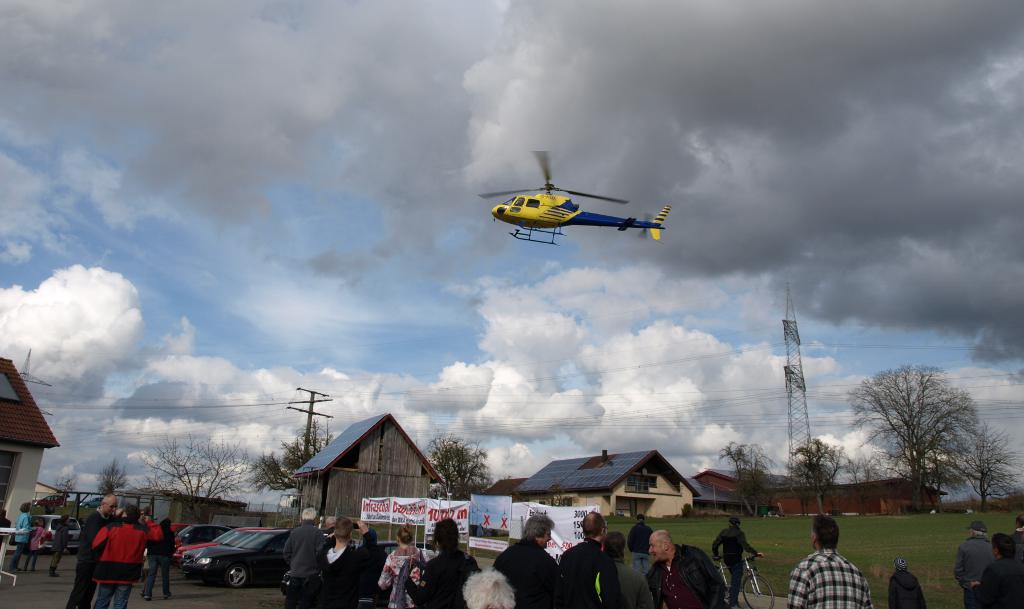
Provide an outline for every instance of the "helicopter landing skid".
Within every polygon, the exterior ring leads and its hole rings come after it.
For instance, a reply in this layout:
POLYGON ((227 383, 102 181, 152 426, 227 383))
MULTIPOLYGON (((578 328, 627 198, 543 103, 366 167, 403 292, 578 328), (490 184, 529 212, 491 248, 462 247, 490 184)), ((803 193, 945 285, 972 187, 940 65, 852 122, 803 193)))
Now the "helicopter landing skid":
POLYGON ((515 238, 521 240, 545 244, 558 245, 555 241, 556 236, 565 236, 560 227, 556 227, 552 229, 522 227, 516 228, 514 232, 508 233, 515 238))

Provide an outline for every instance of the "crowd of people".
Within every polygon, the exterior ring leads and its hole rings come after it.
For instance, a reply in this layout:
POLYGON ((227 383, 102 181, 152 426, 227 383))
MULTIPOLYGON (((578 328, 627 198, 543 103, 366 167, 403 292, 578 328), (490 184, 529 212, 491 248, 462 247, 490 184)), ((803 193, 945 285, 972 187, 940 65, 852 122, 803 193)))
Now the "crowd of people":
MULTIPOLYGON (((641 514, 627 536, 607 530, 605 519, 597 512, 587 514, 581 524, 584 541, 566 551, 557 562, 546 550, 555 526, 545 514, 532 515, 524 524, 521 539, 498 555, 492 569, 481 570, 474 559, 460 550, 458 524, 447 518, 434 527, 434 551, 418 547, 408 526, 397 530, 398 548, 389 555, 378 545, 376 531, 360 521, 328 516, 322 529, 316 526, 317 511, 309 507, 302 512, 302 523, 290 532, 282 554, 290 569, 285 594, 285 609, 373 609, 377 596, 387 590, 389 609, 717 609, 737 607, 745 555, 764 557, 749 544, 735 516, 711 544, 714 561, 721 560, 730 573, 728 591, 722 574, 707 553, 696 546, 676 543, 667 530, 651 530, 641 514), (631 567, 624 563, 627 547, 633 558, 631 567), (352 540, 356 529, 362 534, 360 544, 352 540)), ((125 609, 148 553, 149 571, 141 596, 150 601, 158 573, 162 574, 163 596, 170 599, 169 570, 174 538, 167 518, 158 524, 133 504, 118 509, 116 496, 108 494, 82 527, 73 588, 65 609, 125 609)), ((997 533, 988 540, 986 524, 976 519, 968 528, 968 538, 959 546, 953 572, 963 592, 964 609, 1020 609, 1024 604, 1024 521, 1022 514, 1012 535, 997 533)), ((869 585, 861 570, 838 552, 839 524, 832 517, 820 515, 813 518, 809 539, 814 551, 798 563, 789 576, 788 609, 873 609, 869 585)), ((20 506, 10 571, 34 570, 42 543, 52 540, 50 575, 54 577, 68 542, 67 516, 60 517, 51 534, 40 519, 30 517, 28 503, 20 506)), ((922 587, 903 558, 896 558, 889 582, 889 609, 928 609, 922 587)), ((0 511, 0 526, 12 526, 0 511)))
MULTIPOLYGON (((399 549, 385 560, 372 559, 375 540, 372 529, 342 517, 325 533, 315 527, 316 511, 305 510, 303 525, 293 530, 285 550, 293 575, 286 593, 286 609, 364 609, 366 590, 362 582, 375 580, 378 590, 389 590, 388 609, 724 609, 738 606, 739 584, 743 578, 744 552, 752 557, 764 557, 747 540, 739 519, 733 516, 712 544, 712 556, 726 565, 732 582, 729 587, 710 556, 697 546, 677 543, 668 531, 649 529, 642 514, 627 536, 607 530, 605 519, 597 512, 586 515, 581 524, 584 541, 566 551, 557 562, 546 550, 555 524, 547 515, 533 515, 524 523, 521 540, 501 552, 490 569, 481 571, 473 559, 459 550, 457 524, 449 519, 438 524, 435 532, 436 554, 415 547, 410 529, 399 529, 399 549), (350 548, 353 527, 362 529, 364 542, 357 548, 350 548), (633 556, 631 567, 624 564, 627 547, 633 556)), ((796 565, 789 577, 787 605, 789 609, 873 609, 870 587, 863 573, 838 551, 839 526, 834 518, 820 514, 811 521, 810 541, 813 551, 796 565)), ((1024 517, 1018 517, 1016 537, 997 533, 989 543, 983 522, 971 523, 971 535, 959 550, 954 573, 964 589, 964 609, 1007 609, 1024 607, 1024 570, 1017 541, 1024 536, 1024 517)), ((889 586, 889 609, 928 609, 921 587, 904 558, 896 558, 889 586)))
MULTIPOLYGON (((106 495, 96 511, 87 518, 81 530, 74 583, 65 609, 107 609, 112 606, 116 609, 126 609, 134 584, 141 579, 145 554, 149 552, 150 570, 143 592, 143 598, 150 601, 155 576, 164 563, 169 569, 169 558, 173 548, 173 536, 168 518, 158 524, 133 503, 119 509, 116 495, 106 495), (160 559, 166 555, 166 563, 160 559)), ((169 572, 164 568, 163 583, 164 598, 170 598, 169 572)))

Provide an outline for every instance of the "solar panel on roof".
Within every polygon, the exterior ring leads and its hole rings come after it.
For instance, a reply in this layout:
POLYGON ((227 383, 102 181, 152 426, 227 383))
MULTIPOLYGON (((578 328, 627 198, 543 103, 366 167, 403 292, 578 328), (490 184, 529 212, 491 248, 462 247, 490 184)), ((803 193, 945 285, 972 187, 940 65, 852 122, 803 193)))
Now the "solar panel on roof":
POLYGON ((335 439, 306 463, 298 469, 296 473, 304 473, 323 470, 328 467, 341 455, 345 452, 369 430, 375 426, 379 421, 388 415, 382 414, 354 423, 347 428, 335 439))

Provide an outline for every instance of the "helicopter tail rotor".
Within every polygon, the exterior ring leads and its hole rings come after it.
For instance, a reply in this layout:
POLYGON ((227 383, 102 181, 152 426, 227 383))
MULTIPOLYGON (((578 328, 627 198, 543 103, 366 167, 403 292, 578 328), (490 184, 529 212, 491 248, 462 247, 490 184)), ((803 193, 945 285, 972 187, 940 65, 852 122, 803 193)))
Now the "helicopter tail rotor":
POLYGON ((671 209, 671 205, 666 205, 657 215, 652 218, 649 215, 645 220, 644 224, 651 224, 652 226, 642 228, 638 234, 641 239, 645 238, 648 234, 654 241, 661 241, 661 231, 671 209))

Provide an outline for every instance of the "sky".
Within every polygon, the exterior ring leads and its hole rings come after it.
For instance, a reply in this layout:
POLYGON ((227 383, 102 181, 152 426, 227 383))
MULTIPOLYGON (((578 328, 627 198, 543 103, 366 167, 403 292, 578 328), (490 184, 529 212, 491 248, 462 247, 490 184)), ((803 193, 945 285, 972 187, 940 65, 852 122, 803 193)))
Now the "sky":
POLYGON ((937 366, 974 397, 981 419, 1010 426, 1020 417, 1024 371, 1024 219, 1020 194, 1024 189, 1024 5, 1016 0, 809 1, 452 1, 140 3, 118 0, 48 2, 0 1, 0 351, 20 367, 31 348, 31 372, 53 386, 31 386, 62 446, 45 451, 41 481, 74 473, 83 489, 112 457, 123 459, 136 483, 145 476, 140 456, 164 438, 191 434, 240 443, 252 456, 276 449, 306 422, 286 404, 306 397, 297 386, 327 393, 330 430, 391 411, 421 446, 446 431, 482 443, 494 476, 527 476, 552 459, 656 447, 685 475, 720 464, 717 452, 730 441, 759 443, 781 465, 788 449, 782 327, 789 285, 799 321, 812 434, 861 455, 873 450, 868 431, 852 426, 848 392, 866 377, 907 363, 937 366), (550 150, 556 185, 631 200, 628 208, 577 198, 586 211, 642 217, 673 205, 661 243, 603 228, 571 227, 558 247, 515 241, 475 193, 541 185, 533 150, 550 150))

